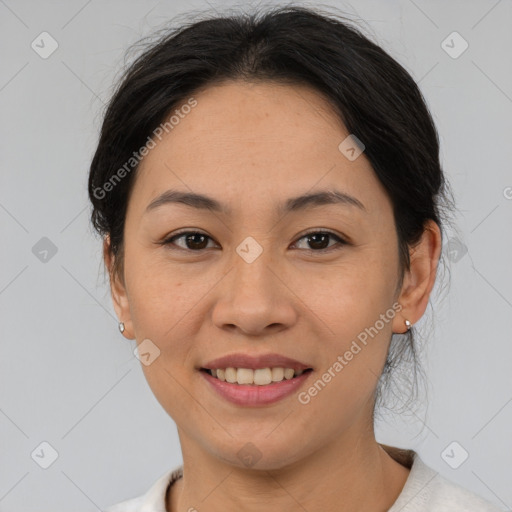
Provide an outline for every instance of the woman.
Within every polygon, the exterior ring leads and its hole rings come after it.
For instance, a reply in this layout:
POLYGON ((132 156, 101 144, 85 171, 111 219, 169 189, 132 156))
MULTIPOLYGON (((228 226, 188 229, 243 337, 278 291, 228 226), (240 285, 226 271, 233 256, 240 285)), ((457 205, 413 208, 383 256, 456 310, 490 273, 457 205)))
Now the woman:
POLYGON ((438 475, 412 451, 379 444, 375 438, 373 420, 387 375, 407 352, 414 354, 414 325, 424 314, 435 280, 442 247, 442 207, 450 201, 439 159, 438 135, 425 102, 412 78, 394 59, 341 19, 302 7, 270 9, 254 16, 211 17, 166 34, 131 65, 108 106, 89 178, 93 225, 104 237, 104 258, 121 332, 128 339, 136 339, 144 373, 157 399, 177 424, 184 464, 161 477, 145 494, 110 507, 108 511, 280 510, 335 511, 496 511, 490 503, 438 475))

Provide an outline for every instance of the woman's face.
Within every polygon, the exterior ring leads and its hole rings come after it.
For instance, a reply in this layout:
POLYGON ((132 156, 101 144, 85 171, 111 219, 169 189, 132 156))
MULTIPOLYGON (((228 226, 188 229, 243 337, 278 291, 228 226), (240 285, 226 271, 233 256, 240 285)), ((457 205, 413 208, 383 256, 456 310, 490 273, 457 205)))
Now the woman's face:
MULTIPOLYGON (((383 367, 392 332, 404 332, 404 315, 397 310, 399 272, 398 245, 391 203, 363 153, 354 159, 351 151, 343 153, 338 147, 349 134, 321 96, 306 87, 228 82, 193 95, 198 104, 158 141, 141 163, 129 202, 124 233, 124 286, 117 284, 116 311, 126 327, 125 335, 145 343, 142 369, 156 398, 176 422, 182 443, 193 444, 209 456, 240 466, 247 463, 247 454, 257 458, 259 468, 276 468, 299 460, 342 439, 354 440, 370 429, 374 392, 383 367), (313 370, 302 375, 299 384, 289 385, 292 392, 271 403, 268 390, 261 392, 262 401, 249 403, 257 394, 252 391, 235 403, 222 395, 203 370, 214 359, 235 354, 260 355, 275 354, 293 359, 313 370), (164 200, 149 208, 151 203, 170 190, 207 196, 221 205, 219 210, 164 200), (286 208, 292 198, 331 191, 350 196, 355 200, 325 201, 302 200, 286 208), (183 236, 163 244, 178 232, 197 231, 205 236, 183 236), (313 386, 324 375, 323 385, 313 386)), ((278 361, 261 366, 288 366, 278 361)))

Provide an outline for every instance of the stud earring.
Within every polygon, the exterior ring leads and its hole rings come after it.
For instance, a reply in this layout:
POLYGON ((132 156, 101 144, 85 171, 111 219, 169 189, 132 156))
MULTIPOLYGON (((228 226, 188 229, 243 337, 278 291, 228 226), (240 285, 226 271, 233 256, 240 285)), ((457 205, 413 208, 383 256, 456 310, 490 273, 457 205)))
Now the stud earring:
POLYGON ((123 322, 119 322, 118 326, 119 328, 119 330, 122 334, 125 330, 125 326, 123 322))
POLYGON ((407 331, 409 331, 411 327, 411 322, 409 320, 405 320, 405 324, 407 329, 407 331))

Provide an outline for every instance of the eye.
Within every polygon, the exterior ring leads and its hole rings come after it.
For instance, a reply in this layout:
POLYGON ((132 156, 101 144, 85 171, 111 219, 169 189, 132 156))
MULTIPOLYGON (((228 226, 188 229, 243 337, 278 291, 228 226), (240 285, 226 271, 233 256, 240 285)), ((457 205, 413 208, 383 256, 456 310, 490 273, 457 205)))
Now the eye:
POLYGON ((305 248, 306 251, 313 252, 318 252, 335 250, 341 248, 339 247, 348 244, 346 241, 336 234, 329 231, 312 231, 307 233, 298 240, 295 245, 301 240, 305 239, 307 244, 309 244, 310 248, 305 248), (334 239, 337 243, 338 247, 336 247, 336 244, 330 245, 329 244, 330 239, 334 239))
MULTIPOLYGON (((312 231, 302 236, 294 245, 296 246, 302 239, 310 246, 303 249, 310 252, 326 252, 337 249, 348 243, 338 235, 329 231, 312 231), (335 243, 330 245, 333 240, 335 243)), ((185 231, 180 233, 175 234, 161 242, 162 245, 174 245, 181 249, 198 252, 208 248, 208 241, 213 241, 213 239, 204 233, 197 231, 185 231), (182 243, 175 243, 180 240, 182 243)))
POLYGON ((168 238, 162 242, 162 245, 176 245, 183 250, 200 251, 207 248, 208 240, 213 240, 209 236, 201 232, 195 231, 186 231, 174 235, 168 238), (178 240, 182 240, 182 245, 174 243, 178 240))

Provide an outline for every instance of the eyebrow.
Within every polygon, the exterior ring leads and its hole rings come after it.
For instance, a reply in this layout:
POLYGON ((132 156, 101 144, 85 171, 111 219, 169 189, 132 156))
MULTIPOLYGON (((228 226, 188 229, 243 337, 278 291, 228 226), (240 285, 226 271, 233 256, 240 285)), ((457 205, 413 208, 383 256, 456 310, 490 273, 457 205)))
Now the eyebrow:
MULTIPOLYGON (((367 213, 365 206, 356 198, 348 194, 335 190, 324 190, 318 192, 302 195, 289 199, 278 205, 277 210, 279 214, 298 211, 317 206, 332 204, 354 206, 367 213)), ((176 190, 167 190, 153 200, 146 208, 146 212, 156 209, 164 205, 171 204, 184 204, 191 207, 199 209, 204 209, 229 215, 231 214, 231 209, 217 200, 206 195, 176 190)))

